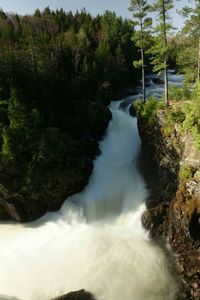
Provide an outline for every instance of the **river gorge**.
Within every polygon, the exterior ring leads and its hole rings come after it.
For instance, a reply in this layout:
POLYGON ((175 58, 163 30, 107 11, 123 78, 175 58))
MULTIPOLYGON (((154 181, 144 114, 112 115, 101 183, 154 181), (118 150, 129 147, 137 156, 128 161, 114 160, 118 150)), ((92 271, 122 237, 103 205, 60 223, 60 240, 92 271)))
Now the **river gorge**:
MULTIPOLYGON (((100 143, 101 155, 96 158, 93 171, 89 183, 82 192, 69 197, 58 212, 48 213, 38 220, 24 225, 4 223, 0 225, 0 299, 41 300, 48 300, 63 294, 83 288, 92 293, 96 300, 174 300, 178 298, 180 286, 176 277, 168 250, 152 241, 148 236, 148 232, 142 227, 141 217, 146 208, 145 201, 149 193, 144 179, 139 170, 138 163, 141 145, 137 127, 137 119, 132 117, 127 113, 130 103, 135 98, 131 96, 121 101, 112 102, 110 106, 112 117, 103 140, 100 143)), ((162 91, 162 85, 152 85, 158 91, 162 91)))

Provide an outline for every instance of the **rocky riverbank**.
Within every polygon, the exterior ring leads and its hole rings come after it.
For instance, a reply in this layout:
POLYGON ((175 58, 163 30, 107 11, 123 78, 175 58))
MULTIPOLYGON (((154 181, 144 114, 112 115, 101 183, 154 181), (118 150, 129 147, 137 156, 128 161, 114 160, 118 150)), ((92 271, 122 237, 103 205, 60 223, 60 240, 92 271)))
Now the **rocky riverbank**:
POLYGON ((174 122, 170 127, 167 121, 168 115, 174 110, 173 105, 168 109, 158 109, 156 112, 152 111, 153 116, 146 116, 138 111, 138 125, 143 147, 143 166, 150 190, 150 195, 147 201, 147 210, 143 216, 143 224, 149 230, 152 237, 162 239, 170 245, 173 252, 176 263, 177 270, 181 276, 183 284, 183 299, 191 299, 196 300, 200 299, 200 151, 196 149, 195 141, 191 133, 180 130, 180 122, 174 122))

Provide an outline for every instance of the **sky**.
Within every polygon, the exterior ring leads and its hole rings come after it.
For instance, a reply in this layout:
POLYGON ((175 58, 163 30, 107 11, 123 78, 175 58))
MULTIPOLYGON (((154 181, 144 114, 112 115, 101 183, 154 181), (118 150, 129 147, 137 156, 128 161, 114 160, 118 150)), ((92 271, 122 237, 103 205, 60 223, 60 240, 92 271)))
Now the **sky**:
MULTIPOLYGON (((52 9, 57 9, 62 8, 67 11, 72 10, 74 13, 76 10, 80 10, 85 7, 87 11, 93 15, 100 14, 107 10, 115 11, 117 15, 121 15, 122 17, 131 18, 131 14, 128 10, 130 0, 0 0, 0 7, 6 12, 11 12, 21 14, 30 14, 34 12, 38 8, 41 10, 48 6, 52 9)), ((188 0, 175 1, 175 8, 171 11, 171 15, 173 23, 173 25, 179 29, 183 26, 183 19, 177 14, 176 10, 181 8, 187 4, 188 4, 188 0)), ((152 0, 146 1, 152 4, 152 0)))

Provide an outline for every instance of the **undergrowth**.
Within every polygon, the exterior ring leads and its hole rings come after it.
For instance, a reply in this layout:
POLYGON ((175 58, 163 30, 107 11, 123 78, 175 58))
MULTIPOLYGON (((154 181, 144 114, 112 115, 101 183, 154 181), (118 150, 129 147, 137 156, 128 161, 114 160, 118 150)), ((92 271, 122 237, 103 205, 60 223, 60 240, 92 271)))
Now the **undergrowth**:
POLYGON ((147 124, 151 125, 155 124, 155 123, 157 119, 157 111, 160 109, 164 109, 165 105, 163 101, 159 100, 154 96, 152 96, 144 103, 141 101, 136 101, 134 104, 135 109, 138 117, 140 117, 146 120, 147 124))
POLYGON ((193 135, 195 144, 198 150, 200 150, 200 82, 197 82, 192 92, 188 87, 178 88, 173 86, 170 91, 170 100, 181 100, 183 101, 173 102, 173 106, 166 107, 164 100, 159 100, 154 96, 150 97, 145 103, 139 101, 134 104, 138 117, 145 119, 146 123, 151 126, 155 124, 157 119, 158 111, 160 110, 164 110, 165 124, 163 128, 163 135, 167 136, 172 134, 175 128, 175 124, 179 124, 179 130, 182 132, 189 132, 193 135))

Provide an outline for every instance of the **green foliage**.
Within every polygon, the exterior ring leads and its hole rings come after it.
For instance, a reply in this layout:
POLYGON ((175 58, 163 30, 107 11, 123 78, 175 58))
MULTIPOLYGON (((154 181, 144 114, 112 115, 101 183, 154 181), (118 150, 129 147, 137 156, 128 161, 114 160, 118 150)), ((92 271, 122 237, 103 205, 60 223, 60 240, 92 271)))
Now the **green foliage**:
POLYGON ((35 13, 34 14, 35 17, 41 17, 41 13, 39 9, 36 9, 35 13))
MULTIPOLYGON (((191 133, 194 138, 194 142, 198 150, 200 150, 200 94, 200 84, 198 81, 194 90, 195 91, 190 91, 187 87, 179 89, 180 88, 172 88, 172 95, 175 100, 182 98, 183 101, 174 102, 172 106, 166 107, 165 108, 164 101, 159 101, 154 97, 150 98, 144 105, 142 102, 138 102, 134 105, 138 116, 146 120, 147 124, 151 126, 156 123, 158 110, 163 110, 164 125, 162 131, 164 136, 171 136, 175 129, 175 125, 177 125, 180 131, 184 133, 191 133), (185 98, 189 95, 192 99, 185 98)), ((181 146, 174 141, 173 145, 176 150, 179 151, 180 147, 181 146)))
POLYGON ((193 95, 194 98, 190 105, 189 104, 184 106, 183 109, 183 110, 185 113, 186 117, 183 123, 183 130, 190 132, 191 132, 195 139, 195 143, 198 149, 200 149, 200 118, 199 120, 200 112, 200 85, 198 81, 194 90, 193 95))
POLYGON ((161 71, 167 67, 168 56, 168 52, 167 33, 169 32, 172 27, 169 21, 169 16, 168 12, 173 8, 173 1, 171 0, 164 1, 160 0, 155 0, 153 3, 151 10, 157 13, 157 24, 155 25, 154 32, 157 34, 154 38, 154 43, 152 47, 151 47, 149 51, 152 55, 152 63, 154 66, 154 71, 159 73, 161 71))
POLYGON ((1 8, 0 11, 0 19, 6 20, 7 19, 7 15, 5 13, 1 8))
POLYGON ((176 101, 183 100, 187 100, 191 99, 192 93, 190 88, 186 85, 182 86, 184 87, 170 86, 169 91, 169 98, 172 100, 178 100, 176 101))
POLYGON ((0 182, 9 182, 8 188, 21 196, 25 202, 30 200, 29 204, 34 207, 39 206, 43 209, 57 209, 49 199, 57 199, 60 204, 67 196, 82 188, 92 168, 92 161, 97 150, 97 144, 96 139, 102 135, 110 117, 110 113, 103 103, 107 103, 115 95, 139 80, 139 73, 132 65, 132 60, 138 57, 137 48, 131 39, 132 33, 132 28, 128 21, 116 16, 115 13, 107 12, 101 16, 93 17, 84 10, 75 14, 61 10, 53 11, 48 7, 43 11, 36 10, 34 15, 23 16, 13 15, 8 16, 0 10, 1 31, 0 36, 0 182))
POLYGON ((177 62, 179 58, 180 53, 183 42, 183 40, 178 32, 175 36, 168 36, 168 64, 169 68, 173 69, 174 70, 179 71, 180 66, 179 66, 177 62))
POLYGON ((152 56, 152 60, 153 70, 159 74, 163 73, 164 75, 165 87, 165 97, 166 105, 169 105, 168 88, 168 77, 167 72, 169 56, 167 35, 172 27, 171 22, 169 22, 170 17, 169 16, 168 12, 173 8, 173 0, 154 0, 152 7, 152 11, 156 12, 157 14, 157 20, 156 24, 154 28, 154 32, 157 34, 154 37, 154 42, 153 44, 148 51, 152 56))
POLYGON ((184 181, 192 178, 193 176, 193 168, 189 166, 182 166, 180 169, 179 174, 179 178, 184 181))
POLYGON ((185 25, 182 31, 182 38, 183 42, 181 46, 177 57, 177 61, 182 71, 185 72, 187 81, 190 82, 200 78, 200 40, 199 36, 200 32, 200 1, 194 1, 194 5, 191 7, 184 7, 180 12, 185 19, 185 25))
POLYGON ((157 111, 158 109, 162 109, 164 106, 164 102, 159 100, 154 96, 152 96, 144 103, 143 103, 140 101, 136 102, 134 105, 138 116, 146 120, 146 122, 150 125, 156 124, 155 123, 157 119, 157 111))
POLYGON ((164 136, 170 135, 174 130, 175 124, 179 124, 180 131, 184 132, 188 132, 193 135, 196 147, 200 150, 200 118, 199 120, 200 112, 200 85, 198 82, 195 88, 192 92, 186 88, 181 89, 177 88, 172 90, 172 95, 175 100, 184 100, 182 101, 174 102, 173 106, 169 107, 165 112, 165 125, 163 129, 164 136), (191 98, 191 101, 187 97, 188 93, 191 98))
POLYGON ((148 39, 149 35, 150 28, 152 24, 152 19, 148 17, 147 18, 148 11, 149 13, 150 5, 144 0, 131 0, 129 9, 132 13, 132 15, 133 19, 132 24, 137 30, 134 31, 133 34, 132 38, 134 42, 135 42, 137 47, 144 49, 148 47, 149 43, 148 39))
POLYGON ((143 64, 142 60, 136 60, 138 61, 133 61, 133 65, 135 68, 139 68, 140 69, 141 68, 143 64))
MULTIPOLYGON (((165 113, 165 125, 163 128, 163 132, 164 136, 169 136, 173 133, 175 128, 175 124, 182 124, 184 121, 186 117, 185 113, 182 109, 182 107, 178 105, 173 105, 175 106, 166 108, 165 113)), ((174 146, 174 148, 179 148, 179 144, 178 146, 176 143, 172 146, 174 146)))
POLYGON ((136 46, 140 48, 140 57, 138 60, 134 60, 132 65, 136 68, 141 69, 142 73, 142 77, 143 95, 143 99, 144 103, 146 99, 145 90, 145 51, 149 45, 150 41, 150 31, 149 31, 152 24, 152 19, 148 17, 147 18, 148 11, 149 13, 150 6, 148 5, 146 0, 131 0, 129 9, 132 13, 133 19, 132 25, 139 28, 138 30, 133 30, 132 40, 135 42, 136 46))
POLYGON ((174 122, 180 124, 178 123, 183 123, 184 119, 185 121, 186 116, 185 112, 179 107, 175 107, 171 112, 171 117, 173 124, 174 122))

